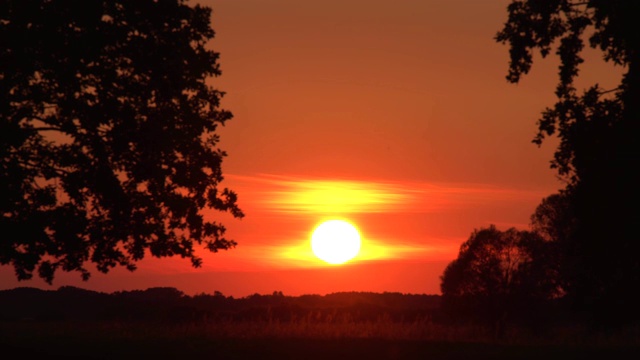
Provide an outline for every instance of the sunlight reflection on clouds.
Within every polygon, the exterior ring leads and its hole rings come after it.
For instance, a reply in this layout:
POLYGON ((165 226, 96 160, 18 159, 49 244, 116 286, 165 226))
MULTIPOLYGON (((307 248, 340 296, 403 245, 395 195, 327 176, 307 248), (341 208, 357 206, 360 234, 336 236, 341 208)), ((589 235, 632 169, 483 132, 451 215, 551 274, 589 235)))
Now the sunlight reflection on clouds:
POLYGON ((472 213, 481 208, 512 207, 536 202, 544 196, 544 192, 532 190, 511 189, 483 184, 443 183, 316 178, 261 174, 252 176, 244 175, 226 175, 229 185, 241 194, 241 206, 255 221, 242 226, 251 236, 240 243, 244 244, 225 256, 242 265, 238 268, 318 268, 332 266, 317 258, 313 253, 310 243, 312 229, 323 221, 337 219, 353 222, 360 231, 362 242, 359 254, 344 265, 354 265, 380 261, 413 261, 424 262, 454 258, 464 238, 442 239, 424 232, 431 217, 445 213, 455 216, 472 213), (426 218, 425 222, 415 222, 416 217, 426 218))
POLYGON ((252 198, 254 206, 271 213, 284 213, 310 215, 369 213, 433 212, 479 205, 488 202, 505 202, 542 199, 545 193, 541 191, 524 190, 503 188, 481 184, 442 184, 422 182, 398 182, 322 179, 311 179, 298 177, 269 175, 247 176, 230 175, 230 180, 241 183, 248 187, 241 192, 252 198))
MULTIPOLYGON (((361 244, 360 253, 346 264, 356 264, 360 262, 383 260, 416 260, 425 261, 440 256, 444 253, 448 255, 451 249, 429 245, 421 244, 399 243, 392 241, 385 241, 363 238, 361 244)), ((274 254, 270 258, 276 260, 272 265, 283 267, 322 267, 331 266, 318 258, 314 255, 307 241, 302 241, 297 243, 293 243, 287 246, 277 247, 273 247, 270 249, 264 249, 274 254)))

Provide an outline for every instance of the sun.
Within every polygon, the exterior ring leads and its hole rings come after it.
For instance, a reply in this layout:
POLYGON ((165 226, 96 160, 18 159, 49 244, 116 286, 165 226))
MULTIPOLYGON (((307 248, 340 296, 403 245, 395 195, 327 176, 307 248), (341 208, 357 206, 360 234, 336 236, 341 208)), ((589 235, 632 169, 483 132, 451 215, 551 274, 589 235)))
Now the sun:
POLYGON ((320 259, 331 264, 341 264, 353 258, 359 253, 360 247, 360 235, 356 227, 344 220, 329 220, 322 223, 314 229, 311 239, 311 245, 313 253, 320 259))

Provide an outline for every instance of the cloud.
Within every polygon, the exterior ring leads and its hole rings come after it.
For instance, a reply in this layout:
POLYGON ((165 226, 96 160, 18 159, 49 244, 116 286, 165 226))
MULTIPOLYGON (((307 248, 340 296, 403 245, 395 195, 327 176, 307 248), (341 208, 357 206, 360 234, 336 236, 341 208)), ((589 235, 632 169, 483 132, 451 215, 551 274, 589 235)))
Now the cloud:
POLYGON ((262 174, 257 176, 249 176, 229 175, 229 179, 241 186, 233 185, 238 191, 252 201, 250 205, 271 213, 310 214, 318 215, 329 214, 427 212, 442 211, 499 202, 528 201, 542 199, 547 192, 504 188, 483 184, 448 184, 440 183, 339 179, 315 179, 291 176, 279 176, 262 174))
MULTIPOLYGON (((401 243, 389 239, 385 240, 380 240, 366 238, 362 239, 360 251, 357 256, 347 262, 347 264, 354 264, 373 261, 413 260, 420 261, 426 261, 435 259, 448 258, 454 256, 458 249, 458 246, 429 245, 425 244, 409 243, 401 243)), ((262 250, 272 253, 268 258, 272 266, 281 267, 320 267, 335 266, 326 263, 318 258, 314 255, 308 242, 294 242, 289 244, 262 250)))
MULTIPOLYGON (((341 219, 353 221, 367 227, 368 231, 361 233, 362 241, 360 253, 348 263, 354 265, 380 261, 438 261, 455 258, 461 244, 468 234, 458 232, 450 238, 437 231, 430 233, 429 228, 435 225, 431 220, 433 214, 447 214, 437 219, 453 218, 447 226, 459 226, 486 213, 510 212, 514 209, 533 205, 545 196, 547 192, 505 188, 483 184, 443 183, 327 178, 311 178, 299 176, 280 176, 263 174, 251 176, 226 174, 228 185, 240 193, 241 207, 250 214, 238 231, 244 231, 246 235, 237 248, 220 258, 220 253, 213 266, 217 268, 228 267, 241 271, 251 271, 259 269, 315 268, 331 266, 316 257, 311 250, 310 241, 311 224, 330 219, 341 219)), ((467 229, 472 229, 475 224, 470 224, 467 229)), ((507 219, 498 224, 511 222, 507 219)))

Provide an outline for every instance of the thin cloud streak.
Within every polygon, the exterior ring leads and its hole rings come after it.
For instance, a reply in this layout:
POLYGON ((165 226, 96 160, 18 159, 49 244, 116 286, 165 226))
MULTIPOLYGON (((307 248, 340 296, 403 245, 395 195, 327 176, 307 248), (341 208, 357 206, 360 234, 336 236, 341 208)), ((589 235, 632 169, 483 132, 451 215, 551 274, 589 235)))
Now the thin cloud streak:
MULTIPOLYGON (((229 253, 222 253, 229 261, 225 262, 215 261, 214 254, 203 254, 206 260, 201 271, 252 271, 274 269, 321 268, 350 265, 354 266, 368 262, 377 261, 427 261, 453 257, 459 248, 458 241, 449 241, 450 245, 443 244, 441 240, 431 239, 421 243, 401 242, 394 239, 372 238, 362 238, 360 252, 352 259, 343 264, 333 265, 325 262, 316 257, 312 250, 310 240, 302 234, 298 237, 286 239, 276 245, 262 245, 240 246, 229 253)), ((183 271, 193 272, 186 264, 182 264, 183 271)))
POLYGON ((291 176, 280 176, 262 174, 255 176, 246 176, 232 175, 226 176, 235 183, 239 183, 243 193, 252 200, 251 206, 272 213, 307 214, 319 215, 330 214, 378 213, 423 213, 464 208, 490 202, 502 202, 525 201, 542 199, 547 193, 546 191, 511 189, 482 184, 446 184, 419 182, 410 182, 370 181, 339 179, 313 179, 291 176))
POLYGON ((305 179, 301 178, 269 175, 249 176, 234 176, 228 177, 233 180, 239 180, 250 186, 260 185, 260 189, 255 194, 252 190, 248 190, 259 207, 270 212, 283 213, 321 214, 350 213, 370 213, 399 211, 416 199, 411 189, 406 189, 392 183, 327 179, 305 179))
MULTIPOLYGON (((395 243, 391 240, 385 241, 370 239, 362 239, 360 251, 355 257, 347 262, 346 265, 356 265, 363 262, 373 261, 412 260, 426 261, 432 258, 440 258, 442 254, 450 255, 452 249, 444 247, 439 247, 434 245, 412 244, 407 243, 403 244, 395 243)), ((317 258, 313 253, 309 242, 303 241, 304 242, 293 243, 279 247, 271 247, 272 255, 273 265, 279 267, 314 267, 341 266, 341 264, 333 265, 327 263, 317 258)))

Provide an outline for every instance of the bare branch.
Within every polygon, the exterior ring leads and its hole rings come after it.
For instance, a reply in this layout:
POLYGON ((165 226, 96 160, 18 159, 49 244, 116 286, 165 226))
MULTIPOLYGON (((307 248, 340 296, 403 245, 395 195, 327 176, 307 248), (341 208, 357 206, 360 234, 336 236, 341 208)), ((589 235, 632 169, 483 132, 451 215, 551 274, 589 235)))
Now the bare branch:
POLYGON ((605 90, 598 92, 598 95, 603 95, 609 93, 615 92, 620 90, 621 88, 622 87, 617 87, 612 89, 606 90, 605 90))
POLYGON ((32 128, 32 129, 39 132, 42 131, 63 131, 60 128, 56 127, 36 127, 32 128))

